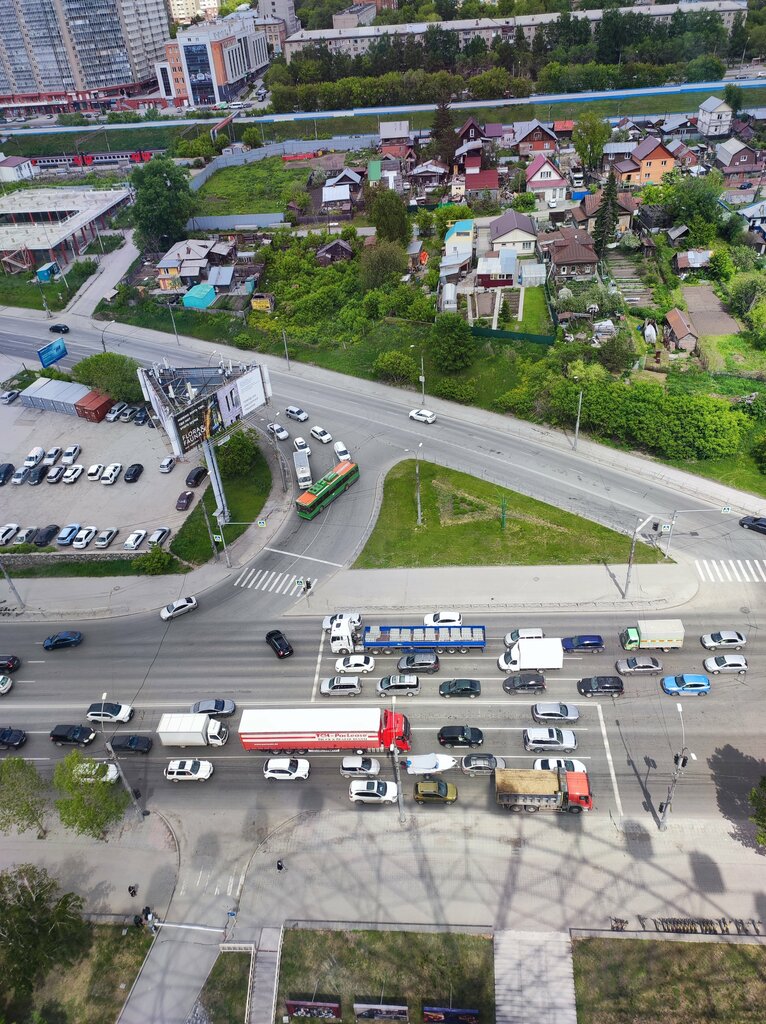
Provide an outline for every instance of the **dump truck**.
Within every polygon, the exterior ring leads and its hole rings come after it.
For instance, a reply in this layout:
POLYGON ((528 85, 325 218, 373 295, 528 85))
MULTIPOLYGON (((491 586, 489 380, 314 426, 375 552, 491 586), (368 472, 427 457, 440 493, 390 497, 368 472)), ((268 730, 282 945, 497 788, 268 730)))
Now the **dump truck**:
POLYGON ((228 731, 225 725, 216 719, 212 719, 206 714, 162 714, 156 733, 163 746, 175 746, 179 747, 194 746, 223 746, 228 738, 228 731))
POLYGON ((244 749, 266 751, 275 755, 337 750, 352 751, 358 754, 388 750, 394 745, 398 751, 409 751, 411 747, 411 732, 409 720, 402 713, 376 708, 323 708, 313 706, 301 708, 273 709, 262 708, 244 710, 239 725, 239 736, 244 749))
POLYGON ((297 451, 293 453, 293 458, 298 485, 300 489, 304 490, 312 486, 312 478, 308 453, 304 451, 297 451))
POLYGON ((624 650, 629 651, 641 649, 660 649, 666 652, 683 646, 685 636, 684 625, 680 619, 666 619, 664 620, 639 620, 635 626, 628 626, 620 634, 619 639, 624 650))
POLYGON ((543 671, 563 668, 563 650, 561 638, 537 638, 535 639, 521 639, 509 649, 508 658, 504 660, 504 665, 507 670, 515 672, 525 670, 543 671))
POLYGON ((495 769, 496 803, 508 810, 516 812, 535 812, 542 810, 563 811, 576 814, 592 809, 592 797, 587 773, 562 770, 495 769))
POLYGON ((447 627, 416 625, 393 625, 367 626, 363 630, 356 629, 348 622, 340 622, 332 628, 330 636, 331 652, 339 654, 364 653, 375 653, 390 654, 402 651, 434 650, 438 653, 466 653, 470 650, 483 650, 486 645, 486 631, 484 625, 474 625, 447 627))

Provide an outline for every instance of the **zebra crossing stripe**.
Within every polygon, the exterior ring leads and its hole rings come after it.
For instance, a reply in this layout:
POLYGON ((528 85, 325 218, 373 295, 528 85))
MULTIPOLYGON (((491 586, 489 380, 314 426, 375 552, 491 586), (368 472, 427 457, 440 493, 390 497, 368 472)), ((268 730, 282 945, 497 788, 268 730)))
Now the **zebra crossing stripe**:
POLYGON ((235 586, 245 585, 242 581, 254 570, 246 567, 234 583, 235 586))
POLYGON ((756 568, 757 568, 763 582, 766 582, 766 576, 760 562, 756 560, 755 564, 756 568))
POLYGON ((285 574, 283 573, 278 573, 276 577, 268 588, 268 592, 273 592, 278 583, 282 580, 285 574))
POLYGON ((730 583, 735 582, 747 584, 755 584, 766 583, 766 560, 747 559, 711 560, 695 560, 695 566, 699 577, 702 582, 721 583, 730 583))
POLYGON ((258 570, 248 584, 248 589, 249 589, 256 585, 263 576, 266 570, 258 570))
POLYGON ((734 560, 729 560, 729 564, 735 577, 737 582, 743 582, 740 577, 735 564, 734 560))

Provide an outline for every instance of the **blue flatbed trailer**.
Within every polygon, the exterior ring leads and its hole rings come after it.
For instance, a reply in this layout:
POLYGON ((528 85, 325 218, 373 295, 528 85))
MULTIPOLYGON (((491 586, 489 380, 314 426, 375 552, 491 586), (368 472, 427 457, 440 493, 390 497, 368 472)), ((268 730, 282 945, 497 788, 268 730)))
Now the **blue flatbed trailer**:
POLYGON ((365 627, 361 642, 365 651, 388 653, 399 651, 435 650, 439 653, 465 653, 470 650, 483 650, 486 645, 486 628, 482 625, 468 625, 451 627, 401 626, 382 625, 365 627))

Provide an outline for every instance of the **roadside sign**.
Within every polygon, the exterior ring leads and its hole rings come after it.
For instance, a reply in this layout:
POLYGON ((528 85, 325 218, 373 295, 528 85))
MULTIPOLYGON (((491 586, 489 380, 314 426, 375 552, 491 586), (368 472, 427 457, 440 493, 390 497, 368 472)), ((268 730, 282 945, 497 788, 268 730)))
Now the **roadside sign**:
POLYGON ((266 526, 266 520, 260 518, 257 522, 257 526, 261 528, 267 527, 266 526))
POLYGON ((661 527, 661 531, 664 533, 669 533, 671 530, 671 524, 664 523, 661 527))
POLYGON ((304 582, 303 578, 298 578, 295 585, 300 588, 303 588, 304 584, 304 582))
POLYGON ((731 513, 732 509, 731 506, 724 506, 721 510, 722 513, 725 514, 731 513))
POLYGON ((216 543, 222 543, 222 535, 218 534, 213 534, 213 538, 216 543))

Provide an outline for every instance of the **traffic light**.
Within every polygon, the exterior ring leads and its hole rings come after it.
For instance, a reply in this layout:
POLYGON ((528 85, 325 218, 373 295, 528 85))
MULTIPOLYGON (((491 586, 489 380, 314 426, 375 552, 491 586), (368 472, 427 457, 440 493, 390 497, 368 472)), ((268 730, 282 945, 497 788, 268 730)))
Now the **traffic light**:
POLYGON ((313 586, 313 582, 309 579, 306 579, 304 586, 305 592, 307 593, 311 590, 313 586))
POLYGON ((680 754, 674 754, 674 762, 677 767, 681 769, 686 769, 688 762, 688 756, 680 754))
POLYGON ((666 804, 665 802, 661 802, 658 806, 659 814, 663 814, 666 808, 666 804))

